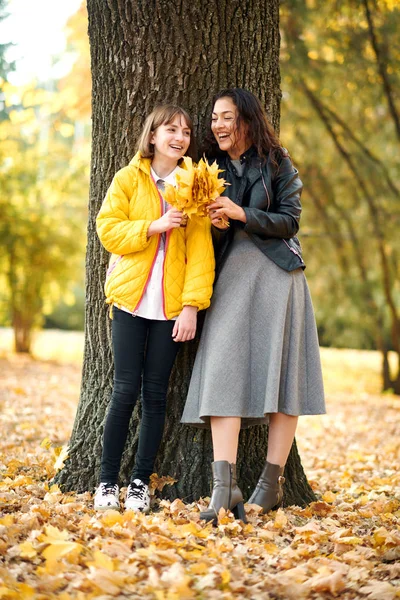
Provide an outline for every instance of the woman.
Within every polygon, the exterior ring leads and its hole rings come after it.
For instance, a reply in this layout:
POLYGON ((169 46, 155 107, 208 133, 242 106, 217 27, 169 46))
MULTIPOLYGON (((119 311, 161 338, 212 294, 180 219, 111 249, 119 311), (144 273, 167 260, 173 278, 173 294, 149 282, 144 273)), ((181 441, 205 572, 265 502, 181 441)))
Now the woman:
POLYGON ((236 460, 240 428, 269 421, 269 438, 266 462, 257 485, 248 502, 262 506, 264 513, 278 506, 282 499, 283 471, 294 437, 299 414, 323 414, 325 410, 317 333, 311 300, 303 271, 305 267, 297 238, 301 209, 300 198, 302 184, 287 152, 281 146, 257 98, 246 90, 235 88, 222 91, 214 97, 211 128, 214 139, 209 156, 216 156, 224 178, 230 184, 224 193, 210 207, 217 262, 217 279, 211 307, 208 311, 195 363, 182 422, 199 426, 211 426, 214 452, 213 473, 213 491, 209 509, 201 513, 202 519, 215 520, 221 507, 232 510, 236 517, 244 518, 243 498, 236 482, 236 460))
POLYGON ((186 226, 181 228, 183 213, 168 206, 162 196, 165 182, 174 184, 176 170, 182 158, 190 149, 193 126, 189 116, 182 108, 167 104, 156 108, 146 120, 136 154, 129 165, 118 171, 112 182, 97 218, 97 232, 103 245, 112 255, 105 286, 106 300, 112 307, 112 339, 115 371, 112 397, 105 424, 100 483, 93 502, 96 509, 120 508, 118 480, 121 458, 127 438, 129 423, 138 396, 140 383, 143 376, 142 415, 137 454, 124 508, 147 513, 150 508, 149 480, 163 433, 169 377, 181 342, 193 339, 196 329, 197 311, 209 307, 214 275, 214 257, 212 249, 211 226, 208 218, 191 217, 186 226))

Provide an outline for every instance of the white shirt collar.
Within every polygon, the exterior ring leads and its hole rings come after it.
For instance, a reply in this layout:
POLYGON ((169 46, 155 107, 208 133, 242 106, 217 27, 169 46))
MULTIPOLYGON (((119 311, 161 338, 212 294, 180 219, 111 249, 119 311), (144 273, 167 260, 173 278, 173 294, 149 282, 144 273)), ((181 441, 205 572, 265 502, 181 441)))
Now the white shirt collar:
POLYGON ((154 170, 151 165, 150 169, 152 177, 153 177, 156 183, 160 180, 164 181, 166 183, 173 185, 176 183, 175 178, 176 173, 179 167, 178 166, 167 176, 163 178, 160 177, 154 170))

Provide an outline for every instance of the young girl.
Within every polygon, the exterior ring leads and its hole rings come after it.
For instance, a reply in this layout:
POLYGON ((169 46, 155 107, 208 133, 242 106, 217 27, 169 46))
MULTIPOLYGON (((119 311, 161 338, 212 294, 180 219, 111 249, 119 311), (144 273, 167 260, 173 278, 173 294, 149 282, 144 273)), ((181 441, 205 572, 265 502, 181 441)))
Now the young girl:
POLYGON ((94 498, 95 509, 119 508, 119 493, 118 480, 121 458, 127 438, 130 420, 139 392, 140 383, 143 376, 142 413, 137 454, 125 502, 125 508, 147 513, 150 509, 149 480, 163 433, 169 377, 181 342, 191 340, 196 335, 197 311, 209 307, 214 276, 214 261, 209 218, 192 217, 182 228, 182 213, 168 206, 163 198, 164 183, 175 184, 175 173, 182 157, 191 149, 192 122, 188 114, 182 108, 168 104, 157 107, 146 120, 138 145, 138 151, 130 163, 115 175, 97 218, 97 232, 103 245, 112 255, 105 285, 106 301, 111 305, 112 337, 115 370, 113 392, 105 424, 100 482, 94 498))

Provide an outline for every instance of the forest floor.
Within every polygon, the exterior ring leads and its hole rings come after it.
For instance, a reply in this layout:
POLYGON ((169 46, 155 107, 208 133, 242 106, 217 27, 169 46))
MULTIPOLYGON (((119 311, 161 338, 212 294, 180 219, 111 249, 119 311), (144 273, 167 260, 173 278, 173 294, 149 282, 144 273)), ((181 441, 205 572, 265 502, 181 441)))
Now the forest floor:
POLYGON ((379 394, 379 358, 375 353, 322 349, 327 394, 328 416, 300 418, 297 440, 305 470, 319 500, 306 508, 290 507, 262 516, 250 508, 246 526, 229 515, 223 516, 217 528, 199 521, 199 512, 205 501, 185 506, 181 501, 162 501, 157 511, 147 516, 111 511, 98 515, 93 511, 91 494, 62 494, 58 488, 48 483, 62 462, 72 425, 79 393, 81 341, 79 337, 75 359, 71 361, 71 342, 65 358, 65 337, 49 355, 46 343, 35 359, 14 355, 0 345, 0 600, 90 599, 137 598, 162 600, 209 599, 297 600, 341 598, 345 599, 390 600, 400 597, 400 397, 379 394))

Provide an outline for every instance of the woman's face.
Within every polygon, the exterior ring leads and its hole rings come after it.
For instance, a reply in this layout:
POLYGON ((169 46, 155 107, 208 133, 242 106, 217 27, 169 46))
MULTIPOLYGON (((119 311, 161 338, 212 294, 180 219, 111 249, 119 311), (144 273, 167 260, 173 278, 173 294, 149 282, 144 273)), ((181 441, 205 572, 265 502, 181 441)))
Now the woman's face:
POLYGON ((154 155, 160 158, 162 157, 169 160, 173 160, 177 161, 184 156, 188 149, 190 144, 191 135, 191 131, 182 115, 176 115, 174 119, 171 123, 164 123, 158 127, 153 131, 149 142, 154 145, 154 155))
POLYGON ((220 149, 227 152, 233 158, 239 158, 242 153, 248 148, 247 132, 248 128, 242 123, 239 128, 237 127, 238 110, 231 97, 222 97, 215 102, 212 115, 211 128, 220 149))

